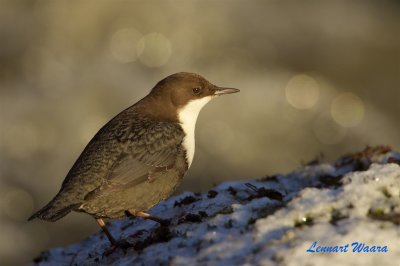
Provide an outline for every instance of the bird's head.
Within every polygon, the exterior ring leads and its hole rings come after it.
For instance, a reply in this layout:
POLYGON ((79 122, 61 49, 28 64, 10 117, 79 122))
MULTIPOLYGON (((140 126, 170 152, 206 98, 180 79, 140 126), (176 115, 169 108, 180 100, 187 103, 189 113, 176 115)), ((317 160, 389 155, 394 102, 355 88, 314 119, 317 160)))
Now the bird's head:
POLYGON ((151 91, 148 97, 156 108, 150 111, 157 113, 157 117, 163 116, 167 117, 174 116, 178 121, 187 120, 196 120, 201 109, 212 99, 218 96, 239 92, 239 89, 219 87, 213 84, 198 74, 184 72, 180 72, 169 76, 160 81, 156 85, 151 91))

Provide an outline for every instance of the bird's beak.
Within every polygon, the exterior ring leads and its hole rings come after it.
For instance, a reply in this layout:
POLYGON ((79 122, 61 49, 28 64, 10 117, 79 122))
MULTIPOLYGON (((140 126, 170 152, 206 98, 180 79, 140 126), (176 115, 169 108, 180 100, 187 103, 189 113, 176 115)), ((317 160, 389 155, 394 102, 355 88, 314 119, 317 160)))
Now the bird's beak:
POLYGON ((239 89, 231 88, 227 88, 219 87, 215 86, 214 91, 215 89, 214 95, 218 95, 217 96, 225 94, 229 94, 236 93, 240 91, 239 89))

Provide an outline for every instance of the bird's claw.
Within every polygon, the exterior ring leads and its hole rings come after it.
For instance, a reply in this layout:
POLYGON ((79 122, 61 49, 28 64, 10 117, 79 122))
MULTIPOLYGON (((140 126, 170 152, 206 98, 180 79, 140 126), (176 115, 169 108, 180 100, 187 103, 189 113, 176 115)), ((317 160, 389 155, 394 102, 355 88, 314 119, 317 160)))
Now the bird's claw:
POLYGON ((103 256, 108 256, 115 252, 117 249, 121 249, 126 255, 127 249, 128 249, 134 246, 126 240, 120 240, 113 244, 112 245, 112 246, 104 251, 103 254, 103 256))

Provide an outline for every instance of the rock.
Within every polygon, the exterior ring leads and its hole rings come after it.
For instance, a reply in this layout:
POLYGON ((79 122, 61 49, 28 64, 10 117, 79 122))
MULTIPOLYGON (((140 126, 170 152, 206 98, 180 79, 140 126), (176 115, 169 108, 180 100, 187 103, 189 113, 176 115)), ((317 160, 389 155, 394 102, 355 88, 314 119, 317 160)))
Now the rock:
POLYGON ((102 232, 93 235, 81 242, 67 247, 50 249, 34 259, 33 265, 228 265, 399 265, 400 255, 400 153, 391 151, 388 147, 368 148, 364 151, 343 157, 332 163, 313 162, 287 175, 278 175, 240 182, 228 182, 220 184, 205 194, 184 193, 166 200, 150 210, 151 214, 172 221, 168 227, 161 227, 154 222, 140 219, 128 219, 111 221, 108 226, 114 236, 127 240, 131 246, 126 251, 118 250, 108 256, 102 255, 110 244, 102 232))

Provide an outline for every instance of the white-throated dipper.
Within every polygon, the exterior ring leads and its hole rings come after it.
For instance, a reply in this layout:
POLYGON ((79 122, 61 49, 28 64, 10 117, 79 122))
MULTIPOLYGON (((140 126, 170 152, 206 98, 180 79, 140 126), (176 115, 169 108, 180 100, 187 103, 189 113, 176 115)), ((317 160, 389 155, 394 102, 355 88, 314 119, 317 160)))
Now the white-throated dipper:
POLYGON ((144 218, 160 221, 157 217, 153 217, 144 212, 171 195, 180 183, 192 162, 195 149, 195 124, 199 113, 203 106, 216 96, 239 92, 239 89, 223 88, 213 85, 200 75, 182 72, 171 75, 157 83, 148 95, 132 106, 121 112, 100 129, 85 148, 68 173, 57 195, 45 206, 40 210, 32 215, 28 220, 36 218, 53 222, 65 216, 71 211, 85 212, 93 216, 105 233, 112 244, 116 247, 117 243, 106 227, 103 218, 121 218, 128 214, 144 218))

